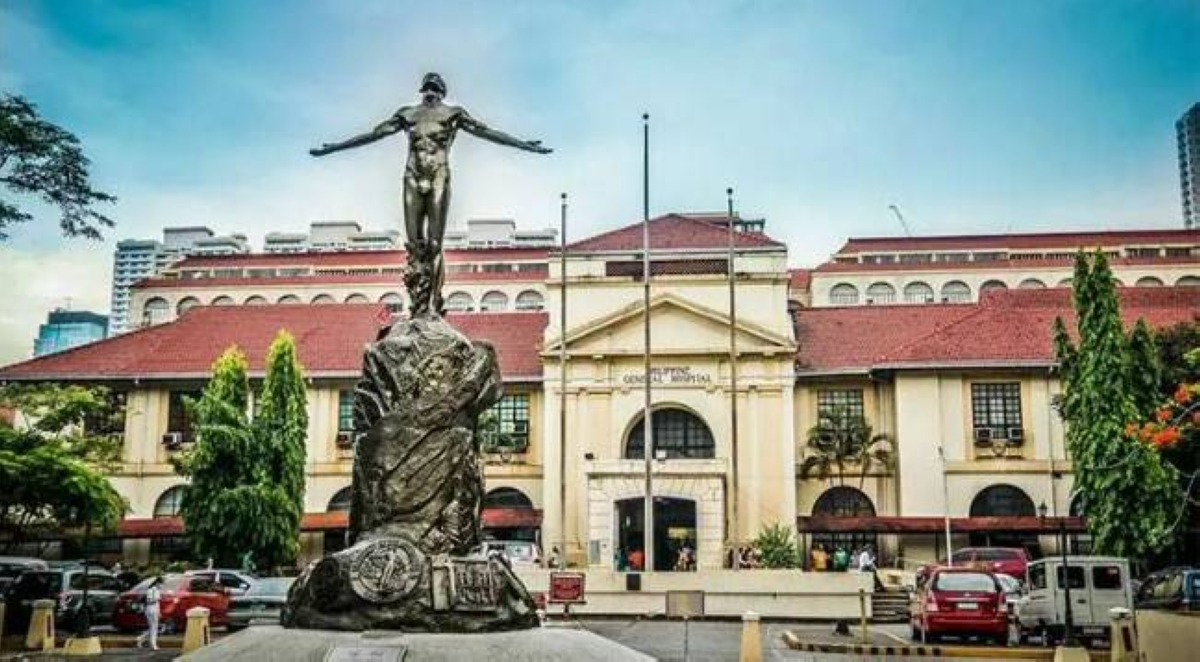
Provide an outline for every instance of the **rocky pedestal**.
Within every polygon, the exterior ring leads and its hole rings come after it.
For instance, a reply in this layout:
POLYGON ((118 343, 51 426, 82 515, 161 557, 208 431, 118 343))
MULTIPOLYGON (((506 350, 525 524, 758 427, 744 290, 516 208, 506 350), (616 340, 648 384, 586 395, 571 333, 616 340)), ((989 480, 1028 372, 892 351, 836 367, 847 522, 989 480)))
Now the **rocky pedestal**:
POLYGON ((365 350, 363 375, 356 388, 355 413, 356 440, 350 534, 356 545, 311 564, 292 587, 281 621, 285 627, 347 630, 394 629, 434 632, 483 632, 537 627, 538 623, 532 598, 501 557, 485 558, 479 554, 479 515, 484 488, 475 433, 478 416, 500 398, 501 379, 493 347, 485 343, 473 343, 427 308, 390 328, 386 335, 365 350))

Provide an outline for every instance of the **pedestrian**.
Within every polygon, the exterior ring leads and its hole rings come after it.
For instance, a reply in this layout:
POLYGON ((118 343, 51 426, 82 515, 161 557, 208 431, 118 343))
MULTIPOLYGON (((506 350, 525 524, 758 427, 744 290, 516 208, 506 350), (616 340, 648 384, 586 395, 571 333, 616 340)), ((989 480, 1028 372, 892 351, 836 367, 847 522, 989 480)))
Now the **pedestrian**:
POLYGON ((553 547, 547 561, 547 566, 551 569, 557 569, 560 567, 561 563, 560 553, 557 547, 553 547))
POLYGON ((628 565, 630 570, 639 572, 644 570, 645 560, 644 552, 639 548, 635 548, 630 553, 628 557, 628 565))
POLYGON ((811 569, 815 572, 825 572, 828 568, 828 563, 829 559, 828 554, 825 550, 823 545, 818 544, 811 550, 811 569))
POLYGON ((850 561, 850 555, 844 546, 840 545, 836 547, 832 557, 832 569, 836 572, 844 572, 848 569, 850 561))
POLYGON ((136 646, 141 649, 148 640, 151 649, 158 650, 157 639, 159 628, 159 619, 160 613, 159 606, 161 595, 158 587, 162 582, 162 576, 158 576, 153 580, 146 590, 144 598, 143 612, 147 625, 147 631, 136 639, 136 646))

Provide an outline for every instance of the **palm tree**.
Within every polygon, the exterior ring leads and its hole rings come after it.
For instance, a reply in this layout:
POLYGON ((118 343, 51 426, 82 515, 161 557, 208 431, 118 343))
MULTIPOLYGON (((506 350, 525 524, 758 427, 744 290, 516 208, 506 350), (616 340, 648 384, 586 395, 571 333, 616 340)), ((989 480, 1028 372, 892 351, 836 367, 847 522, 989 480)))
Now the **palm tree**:
POLYGON ((821 415, 819 421, 807 432, 807 446, 809 450, 801 466, 800 475, 806 479, 815 477, 820 480, 829 480, 836 477, 839 486, 844 485, 847 465, 856 466, 859 478, 859 490, 864 486, 866 476, 876 470, 891 471, 894 461, 895 449, 893 440, 887 434, 873 432, 873 428, 863 417, 852 414, 845 408, 837 408, 821 415))

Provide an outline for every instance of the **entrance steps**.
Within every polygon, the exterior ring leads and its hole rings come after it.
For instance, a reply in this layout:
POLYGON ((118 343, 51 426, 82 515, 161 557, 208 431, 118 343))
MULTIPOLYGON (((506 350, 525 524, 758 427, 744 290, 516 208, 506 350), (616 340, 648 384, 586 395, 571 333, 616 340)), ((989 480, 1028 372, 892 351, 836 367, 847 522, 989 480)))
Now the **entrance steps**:
POLYGON ((908 622, 910 612, 909 597, 908 593, 902 590, 889 589, 872 593, 871 597, 873 621, 877 623, 889 623, 908 622))

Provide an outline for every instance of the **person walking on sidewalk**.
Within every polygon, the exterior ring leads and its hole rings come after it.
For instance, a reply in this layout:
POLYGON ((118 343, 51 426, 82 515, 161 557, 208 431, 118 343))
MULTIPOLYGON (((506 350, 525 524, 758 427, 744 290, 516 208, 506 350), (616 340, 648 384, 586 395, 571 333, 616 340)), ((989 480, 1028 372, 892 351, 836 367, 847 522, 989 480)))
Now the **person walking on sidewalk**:
POLYGON ((158 650, 157 640, 160 611, 159 606, 161 595, 157 585, 162 584, 162 577, 158 576, 152 581, 145 594, 143 611, 147 624, 147 631, 138 637, 136 643, 138 648, 143 647, 148 639, 151 649, 158 650))

